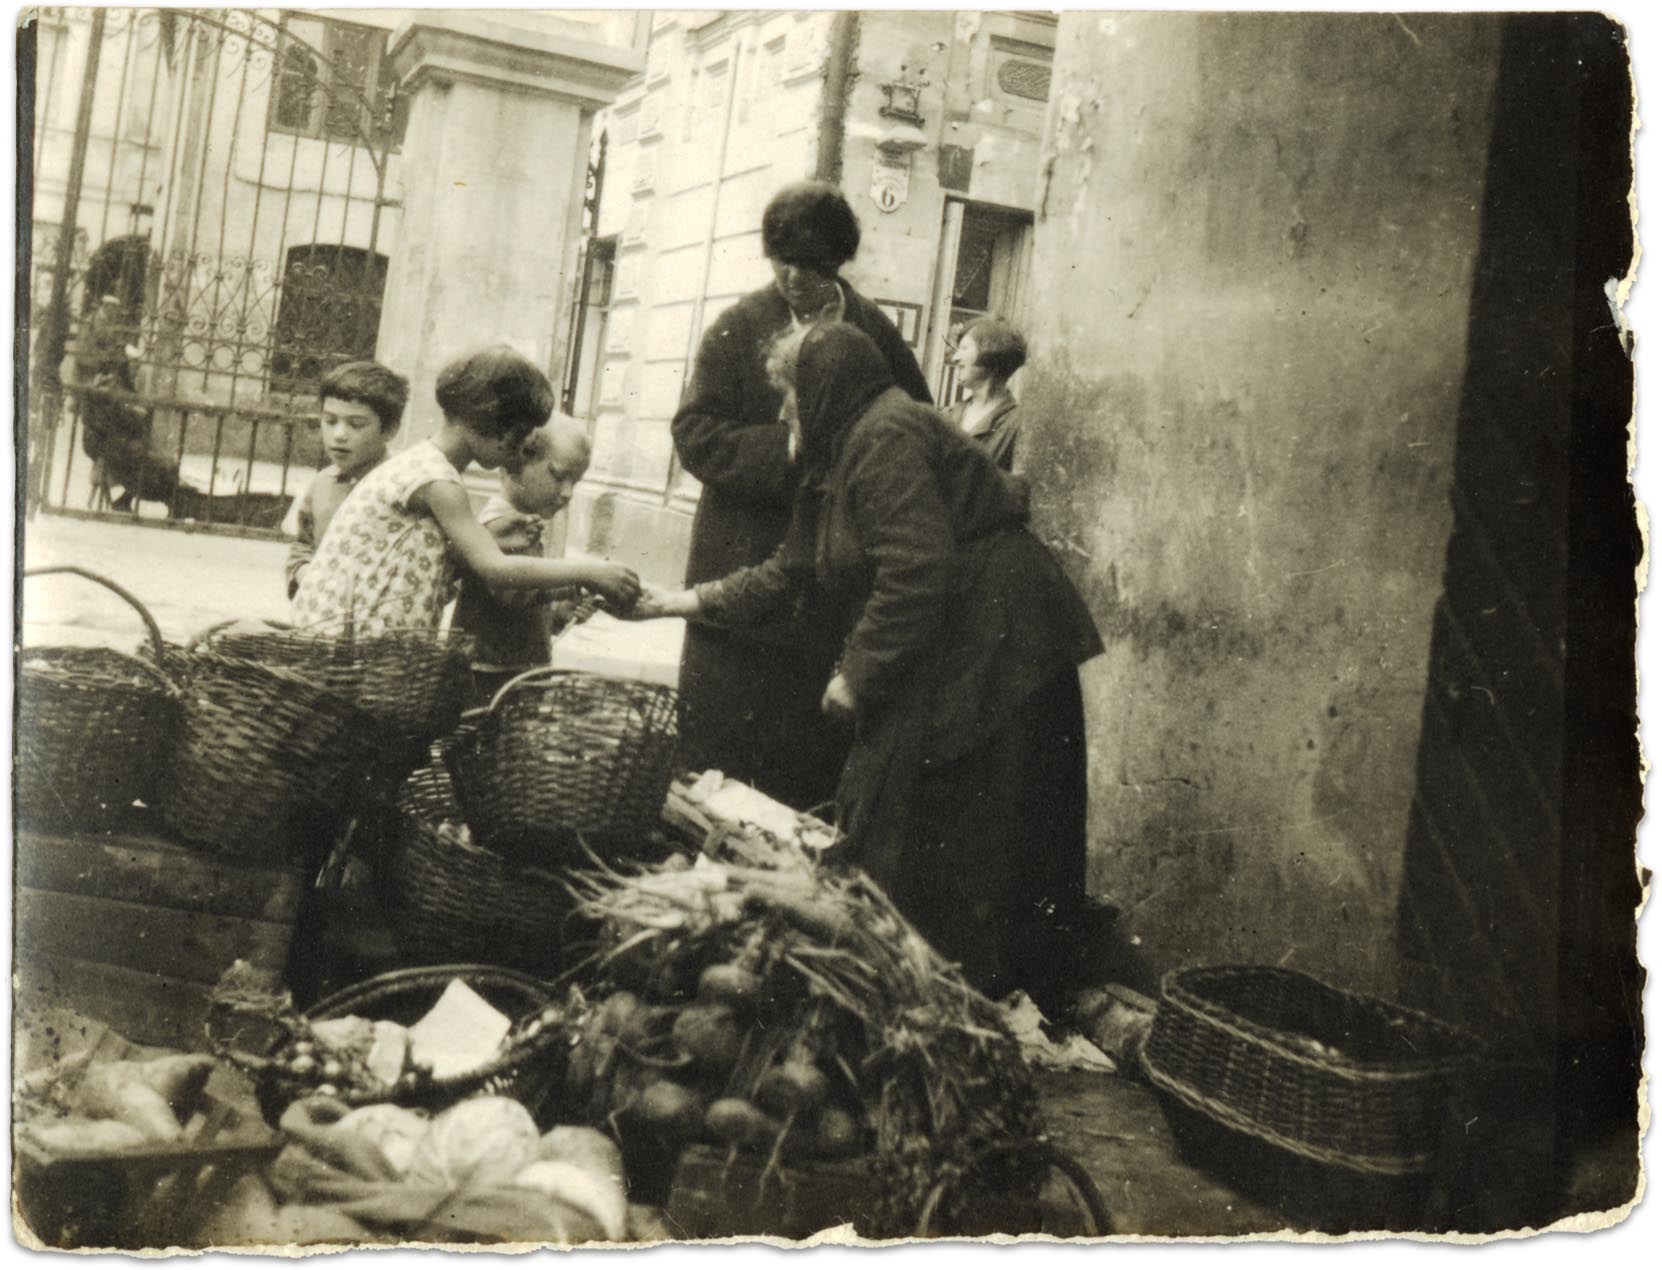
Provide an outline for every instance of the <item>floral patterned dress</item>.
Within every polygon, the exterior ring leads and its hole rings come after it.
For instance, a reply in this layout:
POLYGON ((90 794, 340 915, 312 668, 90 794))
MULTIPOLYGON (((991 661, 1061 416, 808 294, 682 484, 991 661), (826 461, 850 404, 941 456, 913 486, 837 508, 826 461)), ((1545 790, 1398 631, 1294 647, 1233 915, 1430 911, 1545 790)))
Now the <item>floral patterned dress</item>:
POLYGON ((423 507, 410 506, 415 493, 436 482, 461 483, 460 474, 431 440, 416 443, 367 474, 336 511, 292 601, 293 618, 298 627, 331 634, 361 636, 411 628, 439 629, 445 606, 454 598, 456 579, 447 541, 436 519, 423 507))

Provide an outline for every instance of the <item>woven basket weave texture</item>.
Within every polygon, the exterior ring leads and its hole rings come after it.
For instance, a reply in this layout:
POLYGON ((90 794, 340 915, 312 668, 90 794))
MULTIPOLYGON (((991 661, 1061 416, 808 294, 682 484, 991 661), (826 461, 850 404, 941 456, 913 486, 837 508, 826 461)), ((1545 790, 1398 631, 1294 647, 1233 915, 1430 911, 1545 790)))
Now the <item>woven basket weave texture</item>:
POLYGON ((541 672, 507 684, 484 716, 464 723, 447 743, 446 757, 466 819, 479 839, 500 852, 555 865, 574 849, 575 833, 619 840, 648 834, 660 818, 672 775, 679 733, 677 694, 663 686, 573 672, 541 672))
POLYGON ((347 700, 300 673, 203 650, 192 653, 187 677, 183 739, 162 804, 165 819, 181 838, 227 854, 253 859, 307 862, 323 852, 352 805, 352 796, 374 758, 378 737, 372 720, 347 700))
POLYGON ((25 822, 100 829, 116 821, 136 801, 153 803, 177 744, 182 718, 180 695, 164 668, 165 650, 154 619, 134 596, 105 577, 73 565, 26 571, 26 577, 55 573, 76 575, 97 583, 119 596, 137 611, 148 632, 151 661, 108 648, 73 646, 25 649, 21 652, 17 690, 16 777, 17 812, 25 822))
POLYGON ((1163 982, 1160 1004, 1143 1055, 1145 1069, 1158 1090, 1225 1126, 1310 1160, 1371 1174, 1408 1176, 1428 1168, 1443 1132, 1449 1086, 1472 1062, 1476 1043, 1461 1031, 1418 1012, 1338 988, 1298 972, 1271 967, 1225 966, 1173 971, 1163 982))
POLYGON ((557 972, 561 962, 561 931, 572 905, 567 890, 555 874, 522 865, 469 841, 461 832, 463 820, 447 771, 436 763, 413 772, 398 795, 397 817, 390 849, 379 864, 385 908, 401 947, 410 955, 494 964, 545 976, 557 972))

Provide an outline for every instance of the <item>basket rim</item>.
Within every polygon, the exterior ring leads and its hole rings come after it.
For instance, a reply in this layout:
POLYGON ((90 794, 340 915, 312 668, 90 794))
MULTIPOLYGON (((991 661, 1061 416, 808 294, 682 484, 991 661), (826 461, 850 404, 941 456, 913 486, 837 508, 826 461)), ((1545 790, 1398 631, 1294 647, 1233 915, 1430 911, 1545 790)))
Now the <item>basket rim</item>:
POLYGON ((179 698, 182 694, 180 687, 160 666, 138 655, 99 645, 50 645, 20 647, 17 654, 19 678, 25 675, 49 679, 55 687, 100 694, 119 689, 124 685, 94 685, 77 681, 57 672, 57 667, 28 664, 29 658, 62 654, 86 654, 114 658, 138 668, 149 680, 150 688, 135 682, 125 687, 148 692, 153 688, 169 698, 179 698))
POLYGON ((1409 1082, 1431 1075, 1468 1068, 1482 1052, 1482 1042, 1472 1033, 1414 1008, 1339 987, 1313 975, 1283 967, 1235 964, 1179 968, 1162 977, 1160 1004, 1187 1014, 1244 1042, 1267 1049, 1277 1057, 1313 1070, 1378 1083, 1409 1082), (1345 1055, 1322 1058, 1289 1041, 1301 1033, 1261 1024, 1209 998, 1200 989, 1207 981, 1225 977, 1242 978, 1249 976, 1293 981, 1344 998, 1354 1004, 1392 1012, 1419 1023, 1446 1039, 1456 1052, 1433 1057, 1383 1060, 1363 1060, 1345 1055))
MULTIPOLYGON (((434 985, 440 992, 452 979, 487 976, 500 980, 509 980, 536 993, 544 1006, 557 999, 557 990, 546 981, 520 971, 484 963, 455 963, 428 967, 410 967, 385 973, 342 989, 310 1007, 303 1016, 307 1021, 321 1020, 352 1012, 350 1007, 372 1000, 377 993, 407 986, 426 986, 427 979, 439 981, 434 985)), ((560 1035, 559 1029, 548 1028, 497 1057, 494 1061, 472 1071, 443 1079, 433 1079, 426 1087, 427 1091, 441 1094, 474 1086, 518 1067, 526 1058, 553 1043, 560 1035)), ((371 1101, 386 1101, 383 1093, 371 1101)))
MULTIPOLYGON (((422 829, 426 837, 436 839, 443 824, 459 824, 468 828, 468 841, 446 840, 442 849, 464 856, 482 856, 516 874, 530 874, 564 885, 556 870, 527 863, 516 857, 498 851, 478 840, 459 809, 456 819, 445 818, 436 819, 407 804, 405 796, 401 793, 397 798, 395 810, 402 819, 422 829)), ((402 852, 413 849, 406 838, 397 844, 397 851, 402 852)), ((511 971, 510 967, 491 967, 503 971, 511 971)))
POLYGON ((1277 1131, 1222 1100, 1210 1097, 1160 1067, 1154 1056, 1145 1049, 1141 1056, 1142 1070, 1155 1088, 1192 1110, 1208 1117, 1224 1127, 1268 1143, 1308 1160, 1372 1175, 1403 1177, 1422 1174, 1429 1166, 1433 1154, 1430 1150, 1395 1156, 1362 1155, 1320 1146, 1277 1131))

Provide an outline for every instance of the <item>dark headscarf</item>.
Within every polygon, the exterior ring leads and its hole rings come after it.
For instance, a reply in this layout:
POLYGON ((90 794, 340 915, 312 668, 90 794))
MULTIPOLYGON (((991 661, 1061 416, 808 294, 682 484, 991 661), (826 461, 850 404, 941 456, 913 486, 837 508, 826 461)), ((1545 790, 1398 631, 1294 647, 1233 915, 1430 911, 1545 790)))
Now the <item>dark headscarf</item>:
POLYGON ((805 479, 828 468, 846 431, 882 392, 896 384, 892 371, 876 344, 863 332, 847 322, 832 322, 816 327, 805 336, 799 350, 795 372, 797 404, 803 444, 799 461, 805 479))

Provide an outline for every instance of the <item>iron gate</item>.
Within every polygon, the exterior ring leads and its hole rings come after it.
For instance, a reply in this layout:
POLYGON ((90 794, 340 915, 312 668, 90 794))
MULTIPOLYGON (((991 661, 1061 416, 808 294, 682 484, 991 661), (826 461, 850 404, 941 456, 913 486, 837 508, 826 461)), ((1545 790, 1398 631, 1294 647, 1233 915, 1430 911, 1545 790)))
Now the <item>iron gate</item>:
POLYGON ((314 427, 318 380, 332 365, 373 355, 388 264, 384 244, 397 238, 396 166, 405 116, 386 63, 387 30, 313 14, 275 10, 40 9, 34 32, 33 198, 25 505, 79 515, 144 517, 228 532, 276 534, 293 495, 321 458, 314 427))

